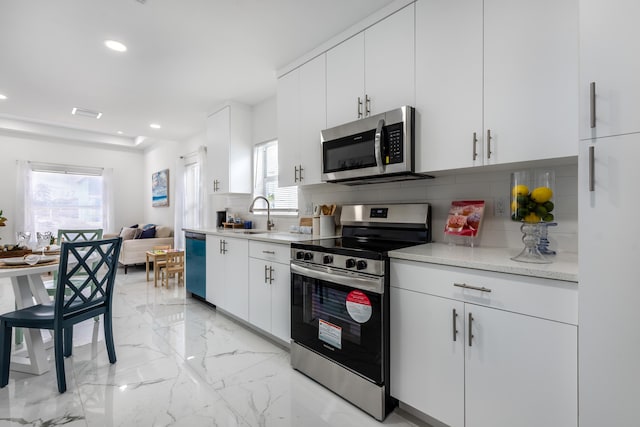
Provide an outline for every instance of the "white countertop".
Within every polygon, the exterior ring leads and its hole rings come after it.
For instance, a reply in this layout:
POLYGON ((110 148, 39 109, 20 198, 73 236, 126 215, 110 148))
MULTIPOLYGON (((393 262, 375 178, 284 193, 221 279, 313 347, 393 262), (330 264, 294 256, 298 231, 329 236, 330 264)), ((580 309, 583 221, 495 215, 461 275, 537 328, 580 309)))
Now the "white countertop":
POLYGON ((287 243, 308 240, 315 238, 310 234, 292 233, 284 231, 272 231, 252 229, 220 229, 216 228, 212 229, 192 229, 184 228, 183 231, 214 235, 248 239, 273 243, 287 243))
POLYGON ((457 246, 440 243, 431 243, 388 252, 391 259, 400 259, 484 270, 521 275, 574 282, 578 283, 578 254, 563 252, 550 256, 553 262, 549 264, 536 264, 512 261, 510 258, 519 254, 522 248, 494 248, 457 246))

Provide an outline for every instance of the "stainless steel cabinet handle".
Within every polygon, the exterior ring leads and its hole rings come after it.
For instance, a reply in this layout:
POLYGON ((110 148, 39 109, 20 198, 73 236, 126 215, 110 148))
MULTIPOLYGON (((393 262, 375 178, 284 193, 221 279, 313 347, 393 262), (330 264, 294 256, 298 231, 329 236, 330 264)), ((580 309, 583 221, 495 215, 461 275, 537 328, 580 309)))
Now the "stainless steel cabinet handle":
POLYGON ((270 265, 269 270, 269 284, 273 284, 272 283, 274 279, 273 276, 273 272, 274 270, 270 265))
POLYGON ((227 253, 226 244, 227 244, 226 240, 222 240, 222 253, 225 254, 227 253))
POLYGON ((487 292, 489 293, 493 291, 489 288, 484 287, 477 287, 468 285, 464 283, 454 283, 453 285, 456 287, 465 288, 463 289, 477 290, 483 292, 487 292))
POLYGON ((468 326, 469 330, 468 337, 468 344, 470 348, 472 345, 472 340, 474 337, 474 335, 472 333, 472 326, 473 320, 472 313, 469 313, 468 318, 468 326))
POLYGON ((477 149, 477 143, 478 141, 476 132, 474 132, 473 135, 473 156, 472 158, 474 162, 476 160, 478 156, 477 149))
POLYGON ((453 333, 453 341, 455 342, 457 339, 457 335, 458 331, 456 327, 456 322, 458 315, 456 312, 456 310, 454 307, 452 315, 453 333))
POLYGON ((268 276, 268 267, 266 264, 264 267, 264 283, 267 284, 269 279, 268 276))
POLYGON ((491 149, 491 139, 492 141, 491 130, 489 129, 487 129, 487 159, 490 159, 491 157, 492 152, 491 149))
POLYGON ((367 94, 365 94, 365 115, 366 117, 370 116, 371 112, 370 106, 371 102, 370 96, 369 98, 367 94))
POLYGON ((269 251, 263 250, 262 253, 267 254, 275 255, 275 251, 269 251))
POLYGON ((363 117, 362 108, 362 101, 360 97, 358 97, 357 100, 358 105, 357 106, 357 116, 358 118, 362 118, 363 117))
POLYGON ((593 145, 589 147, 589 191, 594 193, 595 189, 595 145, 594 147, 593 145))
POLYGON ((302 173, 304 169, 303 170, 302 165, 299 165, 299 181, 301 182, 303 179, 303 175, 302 173))
POLYGON ((596 83, 591 81, 590 86, 590 128, 592 129, 596 127, 596 83))
POLYGON ((222 254, 223 252, 222 246, 222 242, 223 242, 221 238, 219 241, 219 253, 222 254))
POLYGON ((299 178, 298 177, 298 167, 296 166, 294 166, 294 182, 298 182, 299 178))

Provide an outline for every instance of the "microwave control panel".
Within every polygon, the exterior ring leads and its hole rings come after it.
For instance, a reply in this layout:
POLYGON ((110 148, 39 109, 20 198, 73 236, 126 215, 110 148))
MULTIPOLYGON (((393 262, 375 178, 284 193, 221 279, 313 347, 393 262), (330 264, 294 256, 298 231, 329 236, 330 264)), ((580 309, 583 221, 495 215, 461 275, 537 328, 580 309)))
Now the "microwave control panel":
POLYGON ((385 161, 386 164, 403 163, 403 138, 402 129, 403 123, 396 123, 385 127, 386 134, 387 150, 385 161))

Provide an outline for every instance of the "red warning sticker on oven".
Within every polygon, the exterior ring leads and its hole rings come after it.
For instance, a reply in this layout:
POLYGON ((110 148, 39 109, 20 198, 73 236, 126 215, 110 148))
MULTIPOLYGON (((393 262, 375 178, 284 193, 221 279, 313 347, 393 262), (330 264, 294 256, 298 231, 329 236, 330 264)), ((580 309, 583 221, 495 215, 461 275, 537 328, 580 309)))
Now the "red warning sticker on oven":
POLYGON ((346 307, 349 314, 356 322, 363 323, 367 322, 371 318, 372 310, 371 302, 365 293, 358 290, 353 290, 347 295, 346 302, 346 307))
POLYGON ((341 338, 342 328, 338 326, 326 321, 320 318, 319 321, 318 338, 323 341, 331 345, 336 348, 341 349, 341 338))

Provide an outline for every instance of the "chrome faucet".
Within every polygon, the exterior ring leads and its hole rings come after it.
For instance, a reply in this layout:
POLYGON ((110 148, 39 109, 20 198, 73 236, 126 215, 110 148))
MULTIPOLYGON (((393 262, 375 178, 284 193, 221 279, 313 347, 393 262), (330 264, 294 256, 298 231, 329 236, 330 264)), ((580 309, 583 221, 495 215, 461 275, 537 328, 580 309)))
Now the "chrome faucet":
POLYGON ((263 196, 258 196, 253 199, 253 200, 249 208, 249 212, 252 213, 254 212, 254 206, 255 202, 259 199, 261 199, 265 201, 267 205, 267 230, 270 231, 274 227, 274 223, 271 221, 270 216, 270 204, 268 200, 268 199, 263 196))

